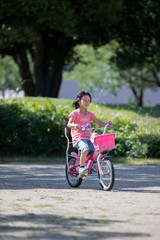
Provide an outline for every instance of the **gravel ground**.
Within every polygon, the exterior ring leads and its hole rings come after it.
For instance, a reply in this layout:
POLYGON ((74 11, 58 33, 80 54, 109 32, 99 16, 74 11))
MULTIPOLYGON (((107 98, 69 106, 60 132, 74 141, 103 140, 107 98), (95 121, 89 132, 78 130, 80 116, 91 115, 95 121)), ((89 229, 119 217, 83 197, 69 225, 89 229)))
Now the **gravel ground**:
POLYGON ((57 164, 53 165, 14 164, 6 165, 0 164, 0 240, 40 239, 69 240, 95 240, 93 239, 102 240, 108 239, 115 240, 160 240, 160 165, 156 166, 123 166, 115 165, 116 181, 112 191, 107 192, 102 190, 96 174, 89 176, 84 180, 79 188, 74 189, 67 184, 65 176, 65 166, 57 164))

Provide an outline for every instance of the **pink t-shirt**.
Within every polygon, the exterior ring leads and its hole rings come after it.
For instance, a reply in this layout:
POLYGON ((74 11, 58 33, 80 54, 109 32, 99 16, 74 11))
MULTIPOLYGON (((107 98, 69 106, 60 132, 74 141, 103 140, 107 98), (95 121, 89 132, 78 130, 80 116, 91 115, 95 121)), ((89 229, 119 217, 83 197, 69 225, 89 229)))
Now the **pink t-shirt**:
MULTIPOLYGON (((87 124, 89 124, 93 119, 94 121, 95 115, 91 112, 87 111, 87 115, 85 116, 81 114, 80 114, 78 109, 77 109, 73 111, 69 114, 68 118, 72 117, 74 119, 73 122, 73 123, 78 124, 82 127, 87 124)), ((72 128, 71 130, 72 142, 74 147, 76 143, 81 139, 85 139, 90 140, 90 132, 87 130, 84 131, 76 129, 77 128, 72 128)))

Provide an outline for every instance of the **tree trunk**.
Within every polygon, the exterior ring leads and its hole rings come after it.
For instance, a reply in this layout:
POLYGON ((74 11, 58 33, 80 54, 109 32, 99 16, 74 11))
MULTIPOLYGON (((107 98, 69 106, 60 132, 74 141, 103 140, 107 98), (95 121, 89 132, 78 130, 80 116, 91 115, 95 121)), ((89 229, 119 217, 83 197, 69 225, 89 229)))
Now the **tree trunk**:
POLYGON ((131 87, 131 89, 136 99, 137 105, 139 106, 143 106, 143 91, 141 88, 139 94, 138 91, 133 87, 131 87))
POLYGON ((25 96, 34 96, 35 94, 35 84, 33 83, 33 79, 30 70, 27 55, 26 50, 25 48, 21 48, 18 55, 15 56, 14 59, 18 65, 19 66, 20 74, 22 78, 22 84, 21 86, 25 93, 25 96))
POLYGON ((58 98, 58 96, 62 80, 62 76, 63 66, 59 66, 55 67, 53 75, 50 78, 49 75, 49 67, 43 67, 42 66, 43 70, 39 69, 39 74, 38 72, 39 78, 36 79, 37 84, 36 85, 36 96, 51 97, 58 98))
POLYGON ((44 81, 44 77, 47 78, 43 75, 44 72, 48 72, 48 70, 46 64, 45 54, 46 50, 45 47, 46 45, 44 41, 45 41, 42 36, 37 44, 35 59, 34 69, 36 84, 36 88, 35 95, 38 96, 44 96, 45 90, 45 84, 44 84, 46 79, 44 81))
POLYGON ((64 41, 64 36, 61 36, 61 40, 58 38, 49 38, 47 34, 44 31, 36 45, 35 52, 31 49, 28 51, 31 51, 32 60, 34 65, 34 71, 35 85, 33 82, 32 76, 30 71, 29 66, 26 50, 23 48, 19 51, 17 57, 16 55, 15 60, 19 67, 22 79, 23 79, 22 86, 25 92, 25 96, 36 96, 49 97, 53 97, 57 98, 58 96, 62 80, 62 73, 64 65, 65 60, 73 46, 71 41, 69 41, 69 44, 64 41), (55 46, 54 51, 53 50, 53 45, 55 46), (59 39, 59 41, 56 40, 59 39))
POLYGON ((138 106, 143 106, 143 90, 141 88, 138 100, 138 106))
POLYGON ((50 54, 49 41, 47 37, 42 35, 37 45, 37 51, 35 59, 35 63, 34 67, 36 83, 36 91, 35 96, 53 97, 57 98, 61 84, 62 80, 62 73, 64 64, 63 63, 63 57, 62 55, 60 60, 56 58, 53 62, 53 56, 51 61, 48 54, 50 54))
POLYGON ((153 76, 155 79, 157 86, 160 87, 160 81, 159 74, 157 73, 159 73, 157 69, 157 71, 155 70, 152 71, 153 76))
POLYGON ((51 79, 50 78, 50 83, 49 96, 51 96, 57 98, 58 96, 58 95, 62 81, 62 77, 63 65, 58 65, 60 66, 55 67, 55 70, 53 75, 51 79))

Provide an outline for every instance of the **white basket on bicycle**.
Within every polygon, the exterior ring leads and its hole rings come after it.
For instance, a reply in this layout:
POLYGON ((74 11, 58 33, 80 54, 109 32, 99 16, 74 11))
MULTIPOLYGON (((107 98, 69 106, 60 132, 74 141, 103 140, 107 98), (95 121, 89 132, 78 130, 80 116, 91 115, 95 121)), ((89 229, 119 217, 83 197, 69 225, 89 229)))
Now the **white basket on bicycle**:
POLYGON ((93 141, 96 153, 97 152, 101 152, 114 149, 116 147, 115 144, 115 133, 110 133, 112 134, 99 135, 94 137, 94 141, 93 141))

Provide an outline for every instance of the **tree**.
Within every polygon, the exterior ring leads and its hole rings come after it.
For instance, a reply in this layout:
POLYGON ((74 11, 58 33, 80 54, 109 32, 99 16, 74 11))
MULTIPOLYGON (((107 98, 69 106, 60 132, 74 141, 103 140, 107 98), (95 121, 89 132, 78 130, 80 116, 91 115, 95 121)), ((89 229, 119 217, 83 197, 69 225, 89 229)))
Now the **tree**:
POLYGON ((137 101, 138 105, 143 105, 143 92, 146 87, 160 87, 160 2, 156 0, 147 0, 138 1, 130 0, 132 1, 124 0, 123 16, 116 38, 119 44, 119 47, 116 52, 116 56, 112 59, 116 64, 120 70, 122 77, 127 77, 129 83, 137 101))
MULTIPOLYGON (((145 87, 149 88, 160 87, 160 17, 160 2, 155 0, 145 0, 139 1, 129 0, 123 0, 123 10, 121 13, 123 17, 120 20, 116 34, 115 39, 118 43, 118 46, 115 50, 115 54, 113 54, 112 59, 113 64, 108 63, 106 58, 106 65, 101 54, 101 61, 97 61, 95 56, 94 59, 94 64, 82 65, 79 64, 76 68, 76 72, 82 73, 82 77, 80 76, 76 77, 80 79, 83 84, 84 82, 83 78, 85 79, 87 75, 91 83, 89 86, 92 87, 96 79, 97 83, 95 85, 96 87, 100 87, 106 83, 106 87, 112 88, 117 86, 129 86, 135 96, 138 105, 143 105, 143 94, 145 87), (118 79, 116 79, 115 70, 117 73, 118 79), (86 67, 90 71, 85 72, 86 67), (99 67, 99 71, 95 66, 99 67)), ((75 70, 74 73, 75 76, 75 70)))
POLYGON ((35 1, 31 0, 16 0, 12 1, 8 0, 0 0, 0 54, 12 56, 19 68, 22 80, 22 86, 25 92, 26 96, 42 96, 57 97, 62 79, 62 73, 65 63, 70 61, 72 59, 73 47, 79 44, 86 43, 94 46, 98 46, 107 42, 115 36, 116 32, 116 27, 121 16, 120 14, 122 9, 122 0, 85 0, 52 0, 48 1, 44 0, 35 1), (32 60, 33 66, 33 71, 31 71, 28 57, 32 60))
MULTIPOLYGON (((134 94, 137 105, 142 106, 143 104, 143 99, 144 89, 149 88, 154 89, 155 83, 152 74, 152 69, 153 65, 146 64, 136 64, 132 67, 124 68, 122 65, 122 68, 118 67, 111 59, 116 59, 117 55, 116 54, 117 48, 120 52, 120 48, 118 42, 112 41, 111 43, 100 47, 96 49, 89 45, 81 45, 75 47, 75 54, 76 52, 75 58, 79 58, 79 62, 67 72, 63 76, 67 79, 77 79, 79 82, 81 88, 85 88, 89 90, 99 89, 101 88, 113 93, 116 94, 120 87, 129 87, 134 94)), ((124 63, 126 61, 123 59, 124 63)))
POLYGON ((130 0, 132 1, 125 0, 124 3, 125 8, 123 8, 123 17, 119 26, 119 30, 116 37, 120 47, 117 49, 116 56, 113 60, 114 60, 120 69, 128 69, 137 67, 142 69, 147 67, 151 74, 143 78, 143 82, 150 83, 160 87, 160 79, 159 75, 160 71, 160 2, 156 0, 146 0, 138 1, 130 0))
POLYGON ((117 43, 113 41, 111 43, 100 47, 95 49, 90 45, 85 44, 76 46, 74 50, 75 54, 75 59, 79 60, 77 64, 70 65, 72 66, 69 70, 64 73, 64 77, 67 79, 73 80, 77 79, 79 82, 81 88, 85 88, 89 90, 93 90, 97 88, 100 88, 107 89, 111 92, 115 93, 117 88, 120 86, 119 77, 119 73, 117 68, 115 72, 115 64, 114 64, 110 62, 110 58, 114 56, 116 47, 117 47, 117 43))
POLYGON ((153 89, 155 88, 155 84, 151 81, 151 74, 149 66, 146 63, 146 65, 142 67, 137 65, 131 68, 126 69, 124 70, 120 70, 118 67, 119 73, 119 82, 121 85, 122 86, 130 87, 131 90, 135 98, 136 102, 138 106, 143 106, 143 102, 144 90, 147 88, 153 89), (149 81, 146 81, 147 80, 149 81))

